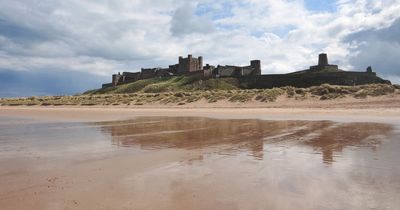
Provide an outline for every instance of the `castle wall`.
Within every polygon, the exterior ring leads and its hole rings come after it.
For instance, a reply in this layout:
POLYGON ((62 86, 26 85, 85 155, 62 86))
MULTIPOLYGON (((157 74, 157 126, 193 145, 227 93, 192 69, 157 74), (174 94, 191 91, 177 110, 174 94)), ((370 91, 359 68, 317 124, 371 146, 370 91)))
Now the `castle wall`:
POLYGON ((114 87, 113 83, 105 83, 107 84, 102 84, 102 88, 114 87))
POLYGON ((255 72, 256 71, 258 71, 250 66, 248 67, 242 67, 241 70, 241 74, 236 76, 247 76, 256 75, 255 72))
POLYGON ((339 71, 339 69, 337 65, 326 65, 322 66, 316 65, 318 66, 310 66, 310 71, 315 71, 313 72, 322 71, 339 71))
POLYGON ((173 65, 169 65, 168 71, 174 74, 177 74, 178 73, 179 65, 180 64, 177 64, 173 65))
POLYGON ((141 71, 141 79, 147 79, 155 77, 155 75, 156 69, 152 68, 153 69, 146 69, 142 68, 141 71))
POLYGON ((239 78, 241 82, 248 84, 248 88, 268 88, 290 86, 299 87, 303 87, 318 86, 322 84, 343 85, 351 86, 354 85, 361 85, 375 83, 390 84, 390 81, 381 79, 373 74, 368 73, 364 72, 327 72, 325 73, 318 73, 296 74, 288 74, 264 75, 245 77, 239 78))
POLYGON ((124 77, 123 82, 133 82, 141 79, 141 73, 139 72, 132 73, 130 72, 123 72, 123 74, 122 74, 124 77))
POLYGON ((214 76, 219 77, 230 77, 234 75, 236 70, 235 71, 236 67, 234 66, 218 66, 214 71, 214 76))
POLYGON ((173 74, 168 71, 170 69, 160 69, 156 71, 155 76, 158 77, 166 77, 173 76, 173 74))
POLYGON ((212 77, 213 76, 212 73, 212 69, 203 69, 205 70, 201 70, 190 72, 184 75, 194 77, 201 79, 207 79, 212 77))
MULTIPOLYGON (((219 66, 213 71, 214 76, 219 77, 238 77, 254 75, 260 75, 261 73, 261 69, 256 69, 252 66, 246 66, 242 67, 238 66, 219 66)), ((258 67, 256 66, 255 66, 256 68, 258 67)))
POLYGON ((207 78, 212 78, 212 69, 210 68, 208 69, 203 69, 203 78, 209 79, 207 78))

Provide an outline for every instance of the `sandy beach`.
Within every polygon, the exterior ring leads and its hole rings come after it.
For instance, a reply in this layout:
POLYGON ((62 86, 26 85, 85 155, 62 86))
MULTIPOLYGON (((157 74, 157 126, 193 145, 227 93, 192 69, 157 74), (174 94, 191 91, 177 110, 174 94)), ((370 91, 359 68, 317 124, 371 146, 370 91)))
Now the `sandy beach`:
POLYGON ((384 108, 380 107, 376 108, 259 108, 255 107, 243 108, 236 107, 232 108, 198 108, 176 107, 167 108, 147 107, 77 107, 0 107, 0 116, 11 116, 25 118, 32 118, 40 120, 71 121, 82 122, 95 121, 125 120, 143 116, 176 116, 221 118, 230 119, 253 119, 276 120, 326 120, 350 122, 377 122, 396 123, 400 122, 400 108, 384 108))
POLYGON ((400 192, 399 142, 400 108, 230 108, 189 108, 73 107, 0 107, 0 186, 0 205, 2 209, 189 209, 393 209, 400 205, 397 197, 400 192))
POLYGON ((93 105, 89 106, 75 105, 39 106, 41 105, 27 106, 0 106, 0 116, 6 116, 25 117, 43 120, 68 121, 75 121, 77 122, 90 121, 122 120, 142 116, 182 116, 203 117, 241 119, 251 119, 288 120, 322 120, 345 121, 349 122, 354 121, 377 122, 398 122, 400 117, 400 94, 394 92, 393 94, 359 99, 352 97, 339 98, 332 100, 321 100, 315 97, 310 97, 304 100, 300 100, 283 96, 279 96, 275 102, 261 102, 253 100, 241 103, 222 100, 211 103, 204 99, 190 103, 172 103, 166 104, 156 103, 146 103, 139 105, 132 104, 126 105, 93 105))

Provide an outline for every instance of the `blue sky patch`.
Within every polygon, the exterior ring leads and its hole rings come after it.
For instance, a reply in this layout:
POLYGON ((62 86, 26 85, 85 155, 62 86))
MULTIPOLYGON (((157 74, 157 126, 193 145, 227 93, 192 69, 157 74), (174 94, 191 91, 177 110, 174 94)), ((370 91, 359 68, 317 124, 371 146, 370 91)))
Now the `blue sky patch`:
POLYGON ((336 5, 336 1, 334 0, 304 0, 305 6, 308 10, 320 12, 335 12, 337 8, 336 5))

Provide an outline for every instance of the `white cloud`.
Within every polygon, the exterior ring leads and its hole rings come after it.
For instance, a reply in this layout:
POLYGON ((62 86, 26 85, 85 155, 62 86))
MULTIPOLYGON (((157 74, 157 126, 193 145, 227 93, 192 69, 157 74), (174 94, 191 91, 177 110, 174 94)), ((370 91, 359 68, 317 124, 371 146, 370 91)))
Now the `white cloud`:
POLYGON ((352 1, 342 0, 336 1, 336 8, 332 12, 307 10, 303 0, 237 0, 233 1, 215 0, 201 0, 190 3, 182 0, 145 0, 89 1, 71 0, 59 1, 41 0, 43 1, 2 0, 0 4, 0 69, 29 70, 56 68, 61 65, 65 70, 80 71, 104 75, 126 70, 138 70, 142 67, 161 66, 176 63, 177 56, 186 54, 203 55, 207 64, 234 64, 243 65, 248 63, 250 59, 262 59, 264 73, 281 73, 300 70, 316 63, 317 54, 324 51, 330 54, 330 60, 338 63, 341 67, 350 69, 355 67, 350 60, 356 53, 353 43, 344 41, 349 35, 362 31, 390 27, 400 16, 400 0, 358 0, 352 1))
POLYGON ((212 22, 211 18, 204 16, 199 16, 195 15, 196 4, 187 2, 176 9, 172 17, 170 30, 173 36, 178 36, 189 35, 195 33, 201 33, 205 34, 210 33, 214 31, 214 26, 212 22))

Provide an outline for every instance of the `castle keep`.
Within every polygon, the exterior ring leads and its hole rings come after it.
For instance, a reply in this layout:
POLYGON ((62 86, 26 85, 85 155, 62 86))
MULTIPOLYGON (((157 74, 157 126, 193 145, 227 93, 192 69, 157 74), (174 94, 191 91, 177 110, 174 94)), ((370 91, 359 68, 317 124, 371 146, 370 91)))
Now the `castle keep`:
POLYGON ((167 68, 142 68, 140 72, 125 72, 112 75, 112 83, 103 84, 103 88, 110 87, 114 87, 118 85, 134 82, 139 80, 160 77, 168 77, 184 75, 187 76, 196 76, 203 79, 226 77, 234 77, 247 84, 249 88, 267 88, 287 86, 304 87, 319 85, 326 83, 334 85, 358 85, 374 83, 379 83, 390 84, 390 81, 381 79, 373 72, 371 67, 368 67, 366 71, 346 71, 339 69, 337 65, 329 64, 327 54, 319 54, 318 65, 312 66, 308 69, 287 74, 279 74, 261 75, 261 60, 251 60, 249 66, 218 65, 217 67, 207 64, 204 66, 202 56, 195 58, 190 54, 185 58, 179 56, 177 64, 171 65, 167 68))

